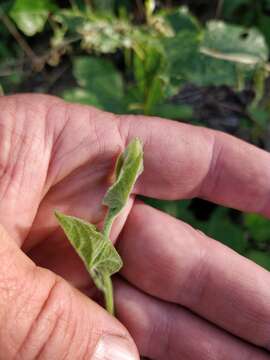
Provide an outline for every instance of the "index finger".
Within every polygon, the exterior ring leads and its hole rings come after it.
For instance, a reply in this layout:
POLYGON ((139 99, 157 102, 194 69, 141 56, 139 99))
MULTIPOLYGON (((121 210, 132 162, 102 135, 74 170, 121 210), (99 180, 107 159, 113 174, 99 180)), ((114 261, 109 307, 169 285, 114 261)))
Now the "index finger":
POLYGON ((119 130, 124 142, 128 142, 132 138, 136 136, 143 140, 145 152, 145 171, 138 181, 135 191, 142 195, 170 200, 196 197, 200 197, 219 204, 242 210, 261 213, 270 217, 269 195, 270 191, 270 154, 265 151, 227 134, 221 132, 168 120, 158 118, 130 115, 132 116, 120 116, 119 130))

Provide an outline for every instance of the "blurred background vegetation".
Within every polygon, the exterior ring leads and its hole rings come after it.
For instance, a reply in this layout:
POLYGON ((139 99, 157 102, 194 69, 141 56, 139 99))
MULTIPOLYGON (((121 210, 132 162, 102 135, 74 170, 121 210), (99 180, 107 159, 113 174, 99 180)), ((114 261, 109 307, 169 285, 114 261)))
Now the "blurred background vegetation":
MULTIPOLYGON (((88 104, 117 113, 156 115, 225 131, 255 144, 270 151, 270 67, 269 58, 270 36, 270 0, 220 0, 216 1, 196 0, 177 1, 133 0, 3 0, 0 6, 0 93, 5 94, 24 92, 41 92, 55 94, 73 102, 88 104)), ((245 214, 200 200, 164 201, 145 199, 150 204, 184 220, 270 270, 270 221, 254 214, 245 214)))

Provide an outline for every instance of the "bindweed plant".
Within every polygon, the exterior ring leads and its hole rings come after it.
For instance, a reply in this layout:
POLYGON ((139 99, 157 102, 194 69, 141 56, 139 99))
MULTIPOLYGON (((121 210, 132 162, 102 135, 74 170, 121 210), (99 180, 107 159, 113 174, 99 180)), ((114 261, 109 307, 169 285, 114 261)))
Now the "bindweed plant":
POLYGON ((96 226, 84 220, 55 211, 55 215, 60 225, 64 231, 68 239, 84 263, 84 264, 97 288, 102 291, 104 295, 106 308, 109 313, 114 314, 113 288, 112 283, 111 276, 119 271, 123 264, 122 260, 110 239, 111 229, 114 221, 126 205, 135 183, 138 177, 143 171, 143 149, 142 142, 136 137, 119 156, 116 162, 115 169, 115 181, 105 195, 103 202, 108 208, 102 231, 99 231, 96 226))

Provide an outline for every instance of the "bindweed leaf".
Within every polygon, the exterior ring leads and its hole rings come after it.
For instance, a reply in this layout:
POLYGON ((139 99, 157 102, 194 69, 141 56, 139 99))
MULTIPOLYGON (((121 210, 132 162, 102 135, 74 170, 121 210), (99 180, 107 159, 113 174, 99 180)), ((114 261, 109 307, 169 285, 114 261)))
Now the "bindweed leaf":
POLYGON ((66 215, 59 212, 55 212, 55 215, 58 221, 70 242, 83 261, 96 286, 104 293, 108 310, 113 314, 113 299, 109 297, 112 296, 111 280, 110 277, 121 269, 122 265, 122 260, 111 242, 101 233, 97 230, 95 226, 85 221, 75 217, 66 215))
POLYGON ((108 211, 104 223, 103 232, 99 232, 95 226, 81 219, 58 212, 55 212, 55 216, 70 242, 84 263, 94 282, 97 288, 101 290, 104 294, 106 307, 109 313, 114 314, 114 309, 113 290, 111 276, 119 271, 123 265, 122 260, 110 240, 110 232, 113 221, 127 203, 128 199, 136 180, 143 170, 143 150, 141 141, 138 139, 133 139, 122 154, 118 158, 115 167, 115 173, 116 181, 109 189, 104 198, 103 203, 108 206, 108 211))
POLYGON ((262 34, 256 29, 246 29, 241 26, 227 24, 221 21, 209 21, 207 24, 207 28, 201 46, 201 52, 207 55, 218 58, 238 63, 246 64, 251 66, 255 66, 259 63, 267 61, 269 56, 268 48, 265 40, 262 34))
POLYGON ((108 207, 108 212, 105 220, 104 229, 104 234, 108 237, 111 227, 112 223, 114 219, 121 211, 125 206, 129 198, 131 192, 136 181, 139 176, 143 171, 143 147, 141 142, 137 137, 129 143, 129 144, 122 154, 118 157, 115 168, 116 181, 108 190, 103 200, 103 204, 108 207))

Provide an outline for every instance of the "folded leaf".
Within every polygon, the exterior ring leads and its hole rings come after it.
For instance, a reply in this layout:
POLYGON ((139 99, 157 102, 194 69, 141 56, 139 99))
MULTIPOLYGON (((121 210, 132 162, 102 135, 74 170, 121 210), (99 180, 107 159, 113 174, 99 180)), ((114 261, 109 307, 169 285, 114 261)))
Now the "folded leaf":
POLYGON ((131 192, 136 181, 138 177, 143 171, 143 147, 141 142, 137 137, 131 141, 123 153, 118 157, 115 169, 116 179, 115 183, 109 188, 103 200, 103 204, 109 208, 105 221, 104 230, 104 234, 108 237, 113 220, 121 211, 125 206, 129 198, 131 192))

